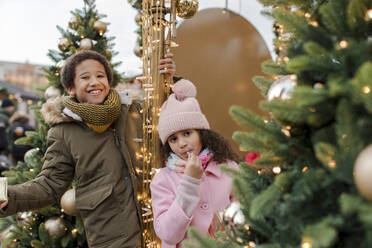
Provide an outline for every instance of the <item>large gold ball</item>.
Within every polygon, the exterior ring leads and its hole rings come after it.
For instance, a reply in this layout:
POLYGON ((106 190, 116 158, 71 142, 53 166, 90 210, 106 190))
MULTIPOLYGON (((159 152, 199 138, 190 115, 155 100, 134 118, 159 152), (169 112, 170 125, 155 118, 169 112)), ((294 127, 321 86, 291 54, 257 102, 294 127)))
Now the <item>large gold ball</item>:
POLYGON ((61 51, 65 51, 68 47, 70 43, 68 39, 66 38, 63 38, 59 39, 58 43, 58 47, 61 51))
POLYGON ((102 36, 106 31, 107 30, 107 26, 106 23, 105 23, 101 21, 95 21, 93 26, 94 30, 96 30, 99 34, 100 35, 102 36))
POLYGON ((138 44, 133 50, 134 54, 139 57, 142 57, 142 50, 140 46, 138 44))
POLYGON ((80 43, 80 48, 83 50, 88 50, 92 49, 93 45, 92 40, 88 38, 85 38, 81 40, 80 43))
POLYGON ((65 234, 66 230, 66 225, 63 219, 59 217, 52 217, 45 222, 45 227, 48 232, 49 236, 56 239, 60 238, 65 234))
POLYGON ((60 89, 54 86, 51 86, 47 88, 44 93, 45 98, 48 100, 52 98, 55 98, 61 96, 61 94, 62 94, 60 89))
POLYGON ((192 17, 197 13, 199 4, 198 0, 178 0, 176 7, 177 15, 182 18, 187 19, 192 17))
POLYGON ((68 24, 70 28, 76 30, 78 26, 77 20, 76 16, 72 16, 69 21, 68 24))
POLYGON ((65 213, 71 216, 76 216, 79 212, 77 208, 76 207, 75 192, 75 188, 73 188, 65 192, 61 198, 60 205, 61 203, 61 207, 65 213))
POLYGON ((355 162, 354 167, 354 173, 353 173, 356 186, 360 194, 366 199, 371 202, 372 202, 372 151, 372 145, 368 145, 358 156, 355 162))

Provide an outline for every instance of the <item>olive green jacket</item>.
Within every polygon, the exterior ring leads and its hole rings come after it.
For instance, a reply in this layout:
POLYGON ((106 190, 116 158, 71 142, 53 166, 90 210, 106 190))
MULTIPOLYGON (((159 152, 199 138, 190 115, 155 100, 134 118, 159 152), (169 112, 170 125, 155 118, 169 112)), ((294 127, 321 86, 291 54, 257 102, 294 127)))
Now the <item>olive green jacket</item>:
POLYGON ((136 188, 138 184, 138 177, 134 169, 136 165, 135 152, 140 146, 138 140, 142 135, 142 124, 139 112, 140 108, 139 104, 122 105, 120 117, 115 121, 114 126, 102 133, 97 133, 80 122, 61 114, 62 105, 61 100, 57 98, 54 102, 45 103, 42 110, 45 121, 52 126, 48 133, 47 146, 48 146, 42 171, 34 180, 18 185, 8 187, 9 202, 0 218, 21 211, 27 211, 44 207, 59 202, 61 197, 71 184, 72 180, 75 176, 77 180, 76 193, 76 204, 84 223, 88 243, 90 248, 110 248, 139 247, 141 242, 141 222, 138 205, 136 201, 136 188))

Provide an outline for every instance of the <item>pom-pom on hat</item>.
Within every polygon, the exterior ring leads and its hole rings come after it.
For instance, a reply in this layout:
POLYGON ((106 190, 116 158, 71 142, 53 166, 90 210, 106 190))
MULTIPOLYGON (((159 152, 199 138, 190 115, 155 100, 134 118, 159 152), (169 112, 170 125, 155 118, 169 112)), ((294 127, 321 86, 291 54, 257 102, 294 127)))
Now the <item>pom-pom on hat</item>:
POLYGON ((172 89, 173 93, 169 97, 163 104, 161 110, 159 118, 158 130, 160 138, 163 144, 165 144, 169 136, 179 131, 189 129, 210 129, 209 123, 203 113, 201 112, 199 104, 195 97, 197 92, 194 84, 187 80, 181 79, 176 83, 172 89))

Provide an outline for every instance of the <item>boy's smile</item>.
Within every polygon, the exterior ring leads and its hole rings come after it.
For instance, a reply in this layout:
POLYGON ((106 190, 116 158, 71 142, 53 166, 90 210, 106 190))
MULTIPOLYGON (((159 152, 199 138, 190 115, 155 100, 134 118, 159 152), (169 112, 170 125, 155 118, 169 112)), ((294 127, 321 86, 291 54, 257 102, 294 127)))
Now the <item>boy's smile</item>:
POLYGON ((75 69, 74 87, 67 90, 68 94, 77 97, 78 101, 82 103, 101 104, 105 99, 109 92, 110 87, 108 83, 106 72, 103 65, 99 62, 93 59, 87 59, 78 64, 75 69))

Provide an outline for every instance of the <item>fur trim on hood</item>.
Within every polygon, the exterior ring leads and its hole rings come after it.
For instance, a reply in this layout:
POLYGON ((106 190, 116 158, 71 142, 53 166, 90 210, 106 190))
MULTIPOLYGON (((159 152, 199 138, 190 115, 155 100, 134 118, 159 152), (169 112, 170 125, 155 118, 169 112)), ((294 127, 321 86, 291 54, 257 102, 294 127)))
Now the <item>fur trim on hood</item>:
POLYGON ((71 122, 70 118, 62 114, 63 104, 63 98, 64 97, 60 96, 55 98, 50 99, 45 103, 43 104, 41 109, 41 113, 46 124, 50 126, 51 126, 64 122, 71 122))

